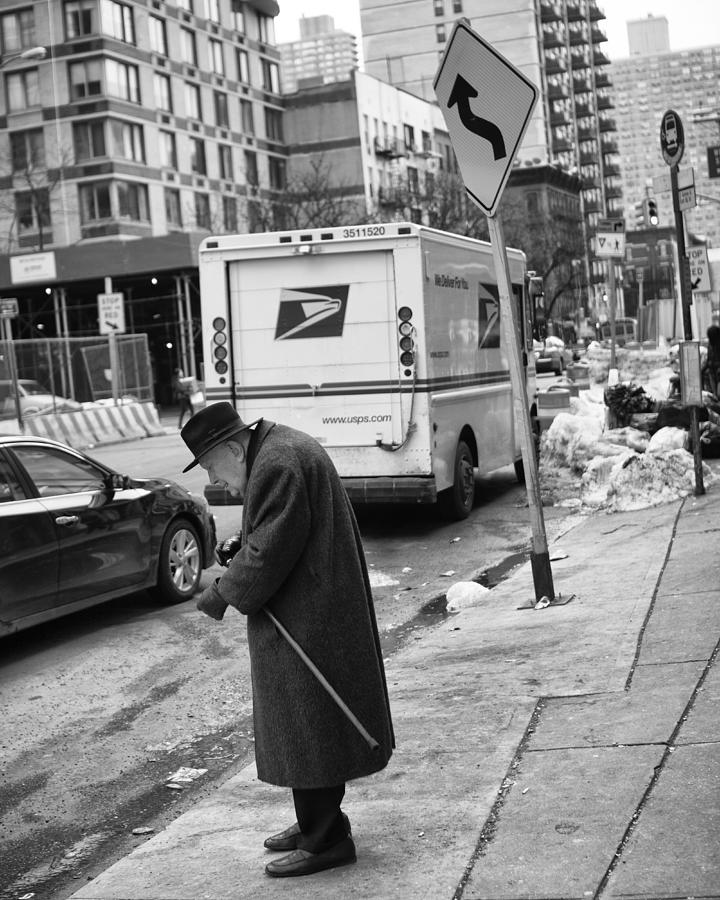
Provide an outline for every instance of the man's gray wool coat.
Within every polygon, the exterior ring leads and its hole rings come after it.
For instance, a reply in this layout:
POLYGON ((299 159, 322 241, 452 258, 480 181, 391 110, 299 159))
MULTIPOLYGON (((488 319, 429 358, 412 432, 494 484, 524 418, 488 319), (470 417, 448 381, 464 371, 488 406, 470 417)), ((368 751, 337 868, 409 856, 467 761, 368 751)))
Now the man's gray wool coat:
POLYGON ((291 428, 264 420, 256 427, 248 452, 249 477, 244 504, 242 547, 214 588, 216 596, 246 615, 253 690, 255 744, 258 778, 272 784, 304 789, 333 786, 380 770, 387 765, 394 743, 387 689, 371 592, 359 532, 349 500, 329 456, 313 438, 291 428), (373 751, 262 611, 265 605, 286 627, 380 747, 373 751))

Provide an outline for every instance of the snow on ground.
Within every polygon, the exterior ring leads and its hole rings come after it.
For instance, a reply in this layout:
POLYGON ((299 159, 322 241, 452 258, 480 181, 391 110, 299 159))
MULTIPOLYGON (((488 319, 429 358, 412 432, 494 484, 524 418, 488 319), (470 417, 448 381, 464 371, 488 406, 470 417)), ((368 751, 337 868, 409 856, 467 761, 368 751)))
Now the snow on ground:
MULTIPOLYGON (((684 429, 663 427, 652 436, 646 431, 634 427, 610 428, 604 396, 609 366, 609 350, 590 346, 587 356, 589 388, 570 398, 570 411, 557 413, 550 427, 541 435, 540 456, 540 479, 543 502, 582 510, 626 511, 663 504, 693 493, 695 486, 694 456, 686 449, 688 434, 684 429)), ((670 348, 664 347, 646 352, 640 349, 617 352, 618 381, 639 384, 648 395, 660 402, 667 400, 670 388, 670 378, 674 373, 670 348)), ((704 463, 703 478, 706 486, 714 480, 711 469, 704 463)))

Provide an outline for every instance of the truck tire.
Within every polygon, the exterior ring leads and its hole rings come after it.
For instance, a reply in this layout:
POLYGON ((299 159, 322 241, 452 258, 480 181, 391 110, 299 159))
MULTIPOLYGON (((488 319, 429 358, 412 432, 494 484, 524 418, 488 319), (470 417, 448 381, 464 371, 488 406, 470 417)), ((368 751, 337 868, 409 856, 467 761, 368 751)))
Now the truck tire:
POLYGON ((167 604, 176 604, 190 599, 198 589, 202 573, 202 557, 200 541, 196 527, 185 519, 176 519, 169 526, 163 537, 158 562, 158 578, 153 594, 167 604))
POLYGON ((460 520, 468 517, 473 507, 475 494, 474 467, 472 454, 467 444, 461 440, 457 444, 454 467, 454 479, 452 487, 441 492, 438 496, 438 506, 443 517, 454 520, 460 520))

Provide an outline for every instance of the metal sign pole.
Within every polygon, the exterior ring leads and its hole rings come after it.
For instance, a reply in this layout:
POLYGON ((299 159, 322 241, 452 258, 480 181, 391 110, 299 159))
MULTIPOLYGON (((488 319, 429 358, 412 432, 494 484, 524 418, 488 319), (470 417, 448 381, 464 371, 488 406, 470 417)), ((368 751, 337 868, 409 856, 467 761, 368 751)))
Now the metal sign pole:
POLYGON ((11 381, 12 381, 18 425, 20 431, 24 433, 24 424, 22 416, 18 378, 16 355, 12 337, 12 329, 10 317, 2 316, 3 338, 6 344, 11 381))
POLYGON ((508 356, 516 426, 520 428, 521 447, 531 523, 532 537, 531 563, 536 601, 546 598, 553 602, 555 595, 542 507, 538 467, 523 368, 519 350, 517 337, 519 333, 512 298, 511 282, 504 236, 500 215, 488 216, 488 222, 498 285, 500 306, 500 319, 505 339, 505 348, 508 356))

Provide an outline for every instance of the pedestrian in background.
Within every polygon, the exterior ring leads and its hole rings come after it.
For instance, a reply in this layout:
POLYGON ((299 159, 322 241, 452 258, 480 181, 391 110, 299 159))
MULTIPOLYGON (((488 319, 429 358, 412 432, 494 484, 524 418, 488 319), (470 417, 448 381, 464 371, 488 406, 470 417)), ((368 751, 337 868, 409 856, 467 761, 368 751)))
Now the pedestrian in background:
POLYGON ((178 429, 182 428, 186 412, 190 418, 193 414, 193 408, 190 399, 190 395, 192 391, 191 379, 185 379, 182 368, 175 368, 172 383, 173 391, 173 395, 179 406, 179 414, 178 429))
POLYGON ((717 397, 718 395, 718 386, 720 383, 720 327, 717 325, 710 325, 707 329, 708 348, 706 361, 704 367, 704 379, 707 389, 717 397))
POLYGON ((199 463, 208 473, 210 483, 223 486, 243 503, 242 534, 218 549, 227 571, 202 593, 197 605, 199 610, 220 621, 229 604, 246 616, 253 689, 253 709, 257 775, 264 782, 291 788, 297 822, 265 840, 267 849, 291 852, 265 866, 270 877, 301 876, 352 863, 357 859, 349 821, 341 809, 347 781, 377 772, 388 765, 394 742, 384 669, 365 559, 354 514, 343 485, 327 453, 314 439, 292 428, 261 419, 245 425, 229 402, 214 403, 192 417, 180 434, 195 458, 184 471, 199 463), (367 742, 264 611, 269 611, 296 640, 371 737, 367 742))

